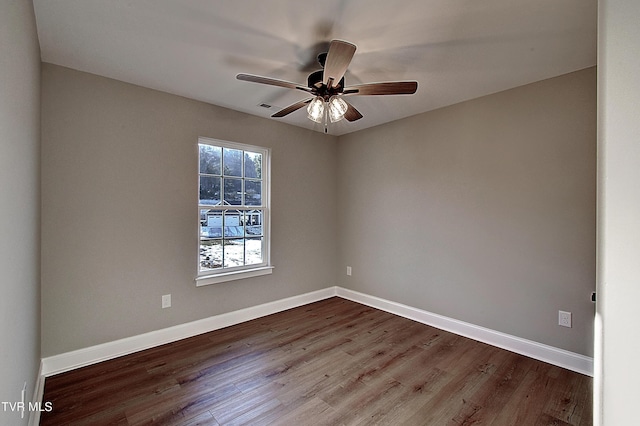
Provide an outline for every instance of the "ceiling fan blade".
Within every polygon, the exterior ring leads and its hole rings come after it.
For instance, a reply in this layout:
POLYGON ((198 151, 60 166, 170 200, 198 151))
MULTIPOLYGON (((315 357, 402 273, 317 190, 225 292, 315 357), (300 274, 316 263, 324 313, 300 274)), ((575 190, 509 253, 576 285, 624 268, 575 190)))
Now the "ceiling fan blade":
POLYGON ((356 121, 364 117, 362 115, 351 103, 345 101, 348 107, 346 113, 345 112, 344 117, 347 121, 351 122, 356 121))
POLYGON ((325 62, 323 76, 323 83, 329 86, 329 81, 331 80, 337 84, 343 77, 356 51, 356 46, 345 41, 337 40, 333 40, 330 45, 325 62))
POLYGON ((307 104, 310 103, 313 98, 297 102, 277 112, 270 117, 276 118, 280 118, 285 116, 303 107, 307 104))
POLYGON ((301 90, 306 92, 313 93, 311 88, 294 83, 282 80, 248 74, 237 74, 236 77, 239 80, 282 87, 301 90))
POLYGON ((413 94, 417 91, 418 81, 407 81, 405 82, 391 82, 369 83, 347 87, 343 89, 343 95, 390 95, 409 94, 413 94))

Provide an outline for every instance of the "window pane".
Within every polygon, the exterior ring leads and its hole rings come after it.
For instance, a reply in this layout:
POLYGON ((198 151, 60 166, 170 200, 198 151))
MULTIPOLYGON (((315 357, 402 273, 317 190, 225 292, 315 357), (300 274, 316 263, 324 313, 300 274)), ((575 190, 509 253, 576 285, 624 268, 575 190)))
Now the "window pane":
POLYGON ((224 239, 224 267, 227 268, 227 267, 242 266, 244 265, 244 239, 230 239, 232 240, 224 239))
POLYGON ((223 153, 224 175, 227 176, 233 176, 242 177, 242 151, 228 148, 224 148, 223 153))
POLYGON ((213 146, 203 144, 199 144, 200 160, 200 173, 207 174, 212 174, 221 175, 221 148, 213 146))
POLYGON ((210 176, 206 176, 200 175, 200 187, 199 204, 206 205, 216 205, 220 204, 221 178, 217 177, 210 176))
POLYGON ((203 271, 213 270, 222 267, 222 240, 205 240, 200 242, 200 270, 203 271))
POLYGON ((244 237, 243 212, 236 210, 230 210, 224 212, 224 238, 239 237, 244 237))
POLYGON ((246 236, 258 236, 262 235, 262 212, 258 210, 253 210, 245 212, 245 228, 246 236))
MULTIPOLYGON (((209 284, 209 277, 223 276, 228 268, 238 272, 249 270, 269 262, 269 227, 264 225, 264 218, 268 217, 269 179, 269 150, 263 148, 246 146, 235 143, 203 138, 198 140, 199 164, 198 176, 199 190, 199 253, 198 280, 202 279, 204 284, 209 284)), ((211 281, 218 281, 217 277, 211 281)))
POLYGON ((205 209, 200 209, 200 236, 207 238, 222 238, 222 212, 218 211, 211 210, 205 209))
POLYGON ((249 265, 262 263, 262 236, 257 238, 247 238, 245 241, 245 264, 249 265))
POLYGON ((262 155, 258 153, 249 152, 245 152, 245 177, 247 178, 262 179, 262 155))
POLYGON ((261 195, 262 183, 261 181, 251 181, 245 180, 245 206, 262 206, 262 199, 261 195))
POLYGON ((224 198, 225 204, 234 205, 241 205, 242 201, 242 180, 240 179, 224 178, 224 198))

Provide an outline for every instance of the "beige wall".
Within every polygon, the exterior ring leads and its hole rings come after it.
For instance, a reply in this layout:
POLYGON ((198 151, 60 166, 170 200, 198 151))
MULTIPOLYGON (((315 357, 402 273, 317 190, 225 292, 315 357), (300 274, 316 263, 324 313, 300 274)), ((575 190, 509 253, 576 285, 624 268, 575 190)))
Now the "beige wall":
POLYGON ((640 48, 640 29, 638 22, 640 3, 636 0, 601 0, 600 4, 599 37, 599 130, 598 209, 598 310, 596 355, 595 406, 600 415, 595 425, 609 426, 638 424, 638 390, 640 372, 634 367, 640 358, 640 334, 638 330, 640 319, 640 98, 640 57, 637 53, 640 48))
POLYGON ((42 356, 49 356, 291 296, 333 286, 336 266, 335 241, 336 138, 133 85, 44 63, 42 75, 43 94, 42 235, 42 356), (197 257, 197 136, 204 136, 272 148, 272 261, 275 267, 272 275, 195 288, 194 279, 197 257), (161 310, 161 295, 171 293, 173 307, 161 310))
POLYGON ((339 262, 338 285, 549 345, 592 356, 594 306, 589 297, 595 286, 596 74, 595 67, 463 103, 341 137, 339 141, 339 262), (573 312, 573 328, 558 327, 558 309, 573 312), (353 267, 353 276, 346 277, 346 265, 353 267))
POLYGON ((588 299, 595 286, 595 69, 589 69, 336 138, 171 95, 48 64, 43 68, 43 310, 43 356, 48 356, 334 285, 342 286, 571 351, 591 356, 594 306, 588 299), (266 146, 273 148, 273 261, 274 275, 197 288, 193 285, 195 262, 196 140, 199 135, 266 146), (557 310, 572 311, 574 326, 570 329, 557 326, 557 310), (173 294, 173 308, 161 310, 160 295, 173 294), (353 266, 353 277, 344 275, 346 265, 353 266))
MULTIPOLYGON (((33 7, 29 0, 0 1, 0 274, 0 402, 20 402, 23 385, 27 382, 27 400, 31 399, 38 373, 40 357, 40 293, 39 284, 40 242, 39 213, 40 185, 39 180, 40 158, 40 57, 33 7)), ((20 413, 0 409, 0 425, 27 424, 28 414, 21 420, 20 413)))

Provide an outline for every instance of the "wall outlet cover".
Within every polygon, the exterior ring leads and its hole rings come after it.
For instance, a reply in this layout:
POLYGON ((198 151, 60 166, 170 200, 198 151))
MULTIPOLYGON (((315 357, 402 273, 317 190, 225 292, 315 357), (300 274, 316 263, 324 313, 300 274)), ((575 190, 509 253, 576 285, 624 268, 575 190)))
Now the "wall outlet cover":
POLYGON ((163 295, 162 298, 162 309, 171 307, 171 294, 167 294, 169 295, 163 295))
POLYGON ((572 323, 571 312, 561 311, 559 311, 558 320, 558 325, 570 328, 572 327, 572 323))

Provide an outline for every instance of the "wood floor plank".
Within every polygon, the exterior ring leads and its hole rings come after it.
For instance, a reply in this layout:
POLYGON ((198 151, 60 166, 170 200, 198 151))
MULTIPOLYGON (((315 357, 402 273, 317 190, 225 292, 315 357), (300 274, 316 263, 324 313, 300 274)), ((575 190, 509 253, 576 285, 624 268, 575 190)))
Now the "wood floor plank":
POLYGON ((227 425, 238 424, 261 425, 322 425, 463 425, 478 424, 499 426, 524 425, 591 425, 591 378, 340 298, 325 300, 55 376, 46 379, 43 401, 52 401, 55 410, 41 415, 41 425, 227 425))
POLYGON ((335 425, 335 423, 330 423, 328 419, 333 413, 333 409, 327 404, 319 398, 311 398, 304 404, 290 411, 273 421, 273 424, 280 425, 302 425, 311 424, 320 426, 327 425, 335 425))
POLYGON ((556 418, 548 414, 541 414, 537 419, 533 426, 572 426, 572 424, 556 418))
POLYGON ((461 412, 468 410, 468 401, 471 395, 487 382, 496 368, 496 364, 501 364, 504 353, 494 353, 492 349, 486 346, 478 346, 472 345, 469 349, 465 351, 460 359, 460 363, 455 366, 449 365, 449 381, 440 388, 438 392, 429 399, 415 412, 408 419, 408 424, 439 424, 444 425, 461 412))
POLYGON ((125 411, 126 416, 130 425, 142 425, 150 422, 168 424, 180 424, 190 418, 201 414, 217 404, 236 398, 242 394, 231 384, 219 383, 214 385, 202 384, 196 385, 192 383, 187 387, 181 387, 178 391, 170 393, 149 395, 143 399, 139 399, 128 404, 125 411))
POLYGON ((529 359, 523 356, 509 352, 508 356, 500 366, 493 373, 488 381, 470 397, 468 402, 478 407, 470 413, 461 413, 453 419, 457 424, 486 424, 490 423, 502 412, 516 390, 524 380, 528 373, 533 362, 529 359))
POLYGON ((266 407, 274 407, 280 405, 280 401, 271 394, 256 392, 252 392, 247 394, 241 394, 234 398, 217 405, 209 410, 217 421, 222 424, 229 424, 233 420, 240 417, 257 408, 266 407))
POLYGON ((335 411, 326 419, 332 424, 356 424, 360 422, 370 420, 373 414, 383 409, 383 407, 390 405, 397 404, 405 393, 404 386, 397 381, 383 376, 379 376, 370 383, 363 383, 357 380, 353 382, 354 386, 348 386, 335 392, 339 398, 332 397, 327 400, 323 398, 335 411))
POLYGON ((563 369, 550 392, 551 396, 547 401, 544 412, 555 418, 559 419, 569 424, 576 425, 591 420, 592 414, 590 395, 592 391, 592 382, 583 380, 580 376, 563 369))
MULTIPOLYGON (((377 410, 374 410, 369 414, 369 418, 361 420, 358 424, 362 426, 371 425, 389 425, 410 424, 409 419, 441 391, 441 389, 452 379, 449 375, 441 370, 435 368, 421 373, 422 380, 418 386, 409 386, 403 385, 403 392, 394 403, 391 407, 381 407, 377 410)), ((424 424, 417 415, 414 419, 415 424, 424 424)))
POLYGON ((535 367, 529 370, 518 387, 511 396, 510 399, 503 407, 490 424, 493 426, 507 426, 523 424, 528 420, 532 418, 532 413, 539 413, 543 412, 548 392, 554 379, 548 375, 548 369, 546 365, 541 367, 537 362, 535 367))
POLYGON ((183 426, 219 426, 219 424, 210 412, 206 411, 199 415, 188 419, 184 420, 183 426))

